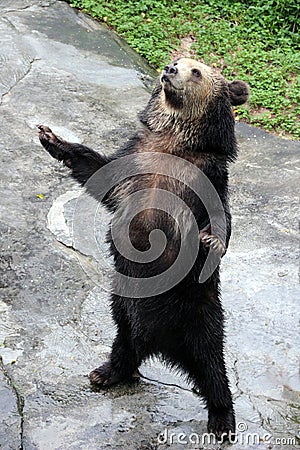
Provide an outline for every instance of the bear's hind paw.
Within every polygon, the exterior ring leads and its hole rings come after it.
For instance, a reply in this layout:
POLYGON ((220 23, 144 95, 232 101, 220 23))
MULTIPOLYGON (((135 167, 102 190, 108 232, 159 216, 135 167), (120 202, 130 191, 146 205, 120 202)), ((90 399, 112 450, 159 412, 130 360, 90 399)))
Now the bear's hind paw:
POLYGON ((226 441, 234 441, 235 437, 235 416, 233 411, 234 410, 231 409, 220 412, 209 413, 208 428, 208 432, 214 434, 218 440, 220 444, 226 441))
POLYGON ((109 387, 118 383, 123 382, 127 382, 134 381, 138 378, 133 375, 131 377, 123 376, 113 371, 110 362, 106 362, 106 363, 90 372, 89 377, 90 383, 98 387, 109 387))

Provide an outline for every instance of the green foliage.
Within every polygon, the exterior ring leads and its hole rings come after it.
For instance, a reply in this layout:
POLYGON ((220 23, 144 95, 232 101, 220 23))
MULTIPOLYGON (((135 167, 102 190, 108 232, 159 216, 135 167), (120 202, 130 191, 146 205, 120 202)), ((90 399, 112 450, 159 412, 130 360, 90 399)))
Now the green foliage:
POLYGON ((221 68, 223 73, 228 79, 239 78, 247 82, 251 89, 251 97, 248 105, 237 109, 238 117, 247 122, 284 135, 300 138, 300 63, 299 12, 299 0, 179 0, 72 0, 71 5, 82 9, 115 29, 137 51, 158 69, 171 59, 171 55, 180 47, 182 38, 192 35, 194 43, 190 49, 197 57, 207 64, 221 68))

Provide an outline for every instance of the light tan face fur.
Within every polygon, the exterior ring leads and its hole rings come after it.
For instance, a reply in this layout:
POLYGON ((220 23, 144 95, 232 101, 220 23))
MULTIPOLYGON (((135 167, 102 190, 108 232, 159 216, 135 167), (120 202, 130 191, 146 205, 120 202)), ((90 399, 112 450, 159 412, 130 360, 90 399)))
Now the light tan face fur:
POLYGON ((191 116, 201 116, 207 104, 212 97, 217 94, 221 85, 222 76, 214 74, 211 68, 195 60, 187 58, 181 58, 168 65, 162 73, 160 79, 166 99, 171 99, 165 102, 170 110, 176 110, 176 99, 184 105, 182 109, 191 116), (175 69, 176 73, 172 73, 175 69))
POLYGON ((211 68, 197 61, 187 58, 182 58, 170 64, 175 67, 179 72, 170 78, 171 83, 175 89, 181 89, 188 88, 190 83, 194 84, 194 83, 201 87, 205 85, 209 86, 212 79, 213 75, 211 68), (201 76, 197 76, 197 73, 193 73, 198 70, 201 76))

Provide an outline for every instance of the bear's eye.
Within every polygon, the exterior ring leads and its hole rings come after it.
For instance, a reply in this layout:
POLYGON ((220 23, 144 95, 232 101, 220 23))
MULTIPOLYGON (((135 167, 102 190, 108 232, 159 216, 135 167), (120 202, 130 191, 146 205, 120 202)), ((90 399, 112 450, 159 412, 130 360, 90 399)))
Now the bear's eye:
POLYGON ((200 70, 199 70, 195 68, 192 69, 192 73, 195 77, 199 77, 197 78, 201 77, 201 73, 200 70))

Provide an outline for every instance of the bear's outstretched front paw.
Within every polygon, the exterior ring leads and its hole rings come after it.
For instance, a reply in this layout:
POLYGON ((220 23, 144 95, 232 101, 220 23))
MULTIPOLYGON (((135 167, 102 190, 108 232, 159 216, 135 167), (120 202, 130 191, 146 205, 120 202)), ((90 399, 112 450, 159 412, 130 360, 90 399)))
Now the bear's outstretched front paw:
POLYGON ((227 251, 226 247, 222 241, 216 236, 203 231, 204 232, 200 232, 200 239, 204 246, 210 248, 221 257, 223 257, 227 251))
POLYGON ((48 126, 40 125, 38 125, 39 133, 39 137, 42 142, 43 140, 43 143, 53 144, 55 145, 59 140, 56 136, 48 126))
POLYGON ((49 153, 52 157, 60 161, 65 160, 66 156, 67 156, 66 152, 63 148, 64 144, 65 141, 64 141, 60 138, 56 136, 48 126, 40 125, 38 125, 39 133, 39 137, 40 141, 43 146, 49 153))
POLYGON ((110 386, 118 383, 124 381, 129 381, 133 378, 130 378, 124 377, 112 370, 110 362, 106 362, 106 363, 90 372, 89 377, 90 383, 99 387, 110 387, 110 386))
POLYGON ((235 417, 233 409, 226 410, 217 412, 209 412, 208 426, 207 427, 209 433, 214 433, 220 443, 227 441, 227 440, 232 441, 235 439, 235 417))

